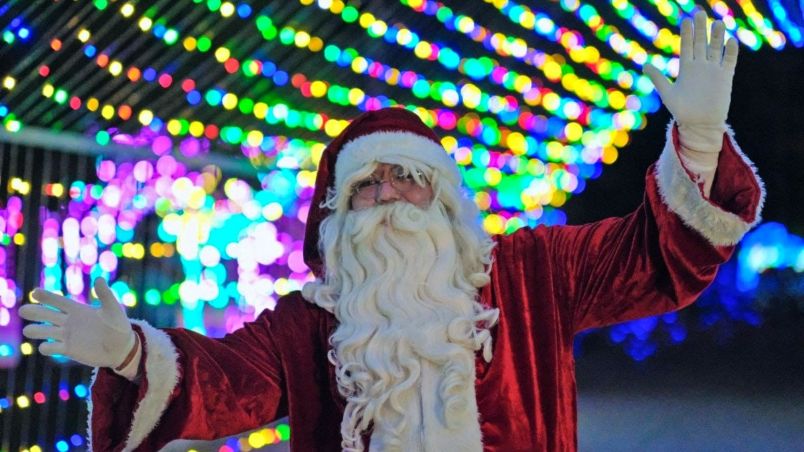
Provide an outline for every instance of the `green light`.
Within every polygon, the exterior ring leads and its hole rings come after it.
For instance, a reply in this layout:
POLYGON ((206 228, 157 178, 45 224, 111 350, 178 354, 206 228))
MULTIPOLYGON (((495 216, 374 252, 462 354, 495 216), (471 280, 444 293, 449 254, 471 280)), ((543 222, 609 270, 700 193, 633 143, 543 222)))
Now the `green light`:
POLYGON ((354 23, 358 18, 359 14, 356 8, 350 6, 346 6, 343 10, 341 14, 343 20, 348 23, 354 23))
POLYGON ((413 93, 416 97, 421 98, 427 98, 430 93, 430 85, 426 80, 420 79, 415 82, 412 88, 413 93))
POLYGON ((167 44, 171 45, 175 44, 178 39, 179 36, 177 31, 176 30, 171 28, 166 31, 164 35, 164 40, 167 44))
POLYGON ((211 12, 215 12, 219 9, 221 5, 221 1, 219 0, 207 0, 207 6, 211 12))
POLYGON ((437 19, 443 23, 444 23, 453 17, 453 13, 451 9, 447 7, 443 7, 439 8, 436 14, 437 19))
POLYGON ((9 132, 16 132, 20 131, 22 126, 20 121, 15 120, 11 120, 7 122, 6 127, 9 132))
POLYGON ((214 106, 216 106, 220 104, 222 96, 221 95, 219 91, 215 90, 208 90, 205 95, 205 99, 209 105, 214 106))
POLYGON ((161 296, 160 292, 156 289, 150 289, 145 292, 144 299, 145 303, 152 306, 156 306, 160 304, 161 300, 161 296))
POLYGON ((110 140, 110 136, 108 132, 104 130, 100 130, 102 131, 97 132, 95 139, 97 143, 103 146, 109 144, 110 140))
POLYGON ((327 45, 324 50, 324 55, 325 59, 329 62, 333 62, 337 61, 341 53, 338 47, 331 45, 327 45))
POLYGON ((58 104, 62 104, 62 105, 66 102, 67 98, 68 97, 67 92, 62 89, 58 89, 54 95, 54 99, 58 104))
POLYGON ((11 31, 7 30, 3 33, 3 39, 6 43, 11 44, 14 42, 15 38, 14 34, 11 31))
POLYGON ((254 104, 253 100, 249 98, 241 98, 238 104, 238 107, 240 111, 244 114, 251 114, 253 110, 254 104))
POLYGON ((198 50, 203 53, 203 52, 207 52, 211 47, 211 41, 208 37, 204 36, 198 38, 197 43, 196 45, 198 50))
POLYGON ((283 27, 279 34, 280 41, 284 44, 287 45, 293 44, 295 40, 295 31, 288 27, 283 27))
POLYGON ((107 0, 94 0, 94 2, 93 2, 95 6, 98 10, 104 10, 107 8, 108 4, 107 0))
POLYGON ((277 434, 278 432, 281 437, 282 441, 286 441, 289 440, 290 436, 290 427, 286 424, 279 424, 276 428, 277 434))
POLYGON ((256 23, 258 30, 263 31, 272 26, 272 22, 270 18, 265 16, 260 16, 256 19, 256 23))

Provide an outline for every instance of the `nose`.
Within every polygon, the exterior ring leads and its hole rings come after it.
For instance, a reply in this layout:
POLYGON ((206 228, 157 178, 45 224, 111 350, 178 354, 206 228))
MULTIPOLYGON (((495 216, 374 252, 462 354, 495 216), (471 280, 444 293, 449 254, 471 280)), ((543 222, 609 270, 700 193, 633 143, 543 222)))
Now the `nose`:
POLYGON ((398 190, 392 186, 389 181, 382 181, 378 186, 375 201, 377 204, 394 202, 400 200, 401 196, 398 190))

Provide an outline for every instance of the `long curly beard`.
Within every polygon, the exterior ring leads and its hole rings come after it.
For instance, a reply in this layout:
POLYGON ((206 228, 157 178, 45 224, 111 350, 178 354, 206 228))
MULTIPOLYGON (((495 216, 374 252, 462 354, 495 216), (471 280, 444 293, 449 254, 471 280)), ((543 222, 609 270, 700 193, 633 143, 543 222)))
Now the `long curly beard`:
POLYGON ((336 275, 326 283, 317 282, 304 287, 305 297, 334 313, 340 324, 331 337, 330 360, 335 364, 338 388, 347 401, 341 429, 344 450, 359 451, 364 449, 360 435, 373 424, 374 432, 382 431, 383 450, 402 450, 411 428, 418 429, 410 421, 410 400, 421 391, 423 365, 438 369, 436 414, 443 427, 450 428, 465 420, 463 415, 471 406, 477 413, 474 397, 474 352, 486 346, 485 355, 491 354, 488 328, 496 322, 497 311, 483 307, 476 301, 477 289, 467 278, 457 249, 452 225, 441 203, 436 201, 426 211, 404 201, 347 213, 341 227, 335 220, 322 225, 322 238, 336 236, 337 244, 326 253, 326 262, 336 262, 336 275))

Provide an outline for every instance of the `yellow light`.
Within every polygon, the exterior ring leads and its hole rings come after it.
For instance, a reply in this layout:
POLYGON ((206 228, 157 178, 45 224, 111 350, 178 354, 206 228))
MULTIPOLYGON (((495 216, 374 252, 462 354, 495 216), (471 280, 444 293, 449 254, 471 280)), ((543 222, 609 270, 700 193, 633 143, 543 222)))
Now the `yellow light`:
POLYGON ((46 97, 49 98, 53 96, 55 90, 52 84, 47 83, 43 86, 42 90, 42 94, 46 97))
POLYGON ((340 14, 343 10, 345 6, 345 3, 341 0, 333 0, 332 4, 329 9, 332 13, 336 14, 340 14))
POLYGON ((183 44, 184 48, 188 51, 194 51, 196 48, 197 42, 195 38, 193 37, 188 37, 183 40, 183 44))
POLYGON ((493 187, 498 185, 502 179, 502 175, 501 171, 497 168, 491 167, 487 167, 484 173, 484 179, 489 185, 493 187))
POLYGON ((151 28, 152 24, 152 20, 147 17, 143 17, 139 20, 138 25, 142 31, 147 31, 151 28))
POLYGON ((25 237, 21 232, 20 234, 19 232, 14 234, 13 240, 16 245, 21 246, 25 244, 25 237))
POLYGON ((86 29, 81 29, 77 36, 78 40, 82 42, 82 43, 86 43, 91 37, 91 33, 86 29))
POLYGON ((235 8, 233 4, 229 2, 225 2, 221 5, 220 10, 220 12, 223 17, 229 17, 235 12, 235 8))
POLYGON ((374 22, 375 20, 374 16, 371 13, 365 12, 360 15, 359 22, 360 26, 365 29, 369 28, 374 22))
POLYGON ((475 203, 480 210, 486 210, 490 208, 491 198, 489 194, 485 192, 479 192, 475 194, 475 203))
POLYGON ((555 93, 550 92, 544 95, 542 100, 542 104, 543 104, 545 108, 552 112, 559 108, 560 104, 560 97, 555 93))
POLYGON ((601 160, 606 164, 612 164, 617 160, 618 156, 618 152, 616 148, 612 146, 607 146, 603 148, 601 160))
POLYGON ((153 113, 149 110, 145 109, 140 112, 138 116, 138 120, 142 125, 147 126, 152 122, 153 118, 153 113))
POLYGON ((518 132, 512 132, 507 136, 506 141, 506 145, 513 151, 515 155, 522 155, 526 153, 527 149, 527 143, 524 135, 518 132))
POLYGON ((137 259, 141 259, 143 258, 145 254, 145 250, 144 246, 140 243, 136 243, 134 246, 134 257, 137 259))
POLYGON ((3 85, 6 89, 11 90, 15 87, 16 83, 16 81, 13 77, 9 76, 7 76, 3 81, 3 85))
POLYGON ((313 52, 318 52, 322 50, 323 48, 323 41, 321 38, 317 37, 312 37, 309 44, 308 45, 309 50, 313 52))
POLYGON ((228 110, 232 110, 237 107, 238 99, 236 95, 232 93, 228 93, 223 96, 222 101, 224 108, 228 110))
POLYGON ((128 307, 132 307, 136 306, 137 302, 135 294, 132 292, 127 292, 121 297, 121 301, 124 306, 128 307))
POLYGON ((247 135, 246 140, 249 145, 255 147, 260 146, 263 140, 263 133, 258 130, 251 130, 247 135))
POLYGON ((230 56, 230 52, 227 48, 223 47, 219 47, 215 52, 215 56, 216 60, 220 63, 223 63, 228 60, 230 56))
POLYGON ((150 246, 150 254, 154 257, 158 257, 156 258, 162 257, 164 252, 163 250, 163 246, 161 243, 155 242, 157 243, 152 243, 150 246))
POLYGON ((269 221, 275 221, 282 217, 283 211, 282 206, 276 202, 272 202, 265 206, 262 210, 262 214, 265 219, 269 221))
POLYGON ((64 186, 60 183, 55 183, 51 185, 51 190, 52 196, 57 197, 61 197, 64 193, 64 186))
POLYGON ((628 144, 629 140, 629 136, 627 132, 623 130, 619 130, 615 132, 613 142, 614 146, 622 148, 628 144))
POLYGON ((328 89, 326 83, 319 81, 314 81, 310 87, 311 94, 316 98, 320 98, 326 95, 328 89))
POLYGON ((99 107, 99 102, 97 98, 92 97, 87 101, 86 105, 87 109, 93 112, 96 111, 99 107))
POLYGON ((114 117, 115 111, 114 107, 111 105, 106 104, 108 105, 103 106, 101 110, 101 114, 105 119, 110 120, 114 117))
POLYGON ((519 75, 515 78, 514 85, 517 92, 522 93, 529 91, 532 87, 532 82, 530 77, 523 75, 519 75))
POLYGON ((432 47, 428 42, 424 41, 420 41, 416 46, 414 50, 414 54, 421 59, 429 59, 432 54, 432 47))
POLYGON ((368 62, 364 57, 360 56, 354 59, 351 64, 351 68, 355 73, 360 74, 366 71, 368 67, 368 62))
POLYGON ((561 77, 562 70, 560 65, 553 61, 550 61, 545 63, 543 70, 544 73, 547 78, 552 81, 558 81, 561 77))
POLYGON ((491 234, 501 234, 504 230, 505 224, 505 220, 500 216, 496 214, 491 214, 485 217, 483 221, 483 226, 486 231, 491 234))
POLYGON ((563 191, 557 190, 553 192, 550 204, 555 207, 560 207, 564 205, 567 199, 567 194, 563 191))
POLYGON ((112 75, 117 76, 122 72, 122 65, 119 61, 115 60, 110 63, 109 67, 109 71, 112 75))
POLYGON ((31 343, 25 342, 21 344, 20 349, 22 355, 31 355, 33 352, 33 347, 31 343))
POLYGON ((346 121, 341 121, 334 119, 330 119, 325 123, 324 130, 326 134, 330 137, 335 137, 340 134, 340 133, 345 127, 345 125, 341 123, 346 123, 346 121))
POLYGON ((254 105, 253 112, 254 116, 258 119, 263 119, 267 116, 268 106, 263 102, 258 102, 254 105))
POLYGON ((375 35, 380 36, 384 35, 387 31, 388 28, 386 23, 384 21, 380 20, 376 20, 371 26, 371 30, 375 35))
POLYGON ((201 122, 197 121, 193 121, 190 123, 189 130, 190 134, 196 138, 201 137, 204 133, 204 126, 201 122))
POLYGON ((620 91, 612 90, 608 95, 608 100, 609 104, 612 108, 617 110, 621 110, 625 107, 625 103, 626 99, 624 94, 620 91))
POLYGON ((130 3, 125 3, 121 8, 121 13, 124 17, 128 18, 129 17, 133 14, 134 10, 134 6, 130 3))
POLYGON ((259 432, 252 432, 248 437, 248 445, 256 449, 265 446, 265 444, 262 435, 259 434, 259 432))
POLYGON ((579 141, 583 133, 583 129, 581 125, 575 122, 570 122, 565 126, 564 131, 565 135, 567 139, 573 142, 579 141))
POLYGON ((167 127, 168 131, 171 135, 176 136, 180 134, 181 130, 181 125, 179 121, 175 119, 172 119, 168 121, 167 127))
POLYGON ((18 396, 16 400, 18 407, 23 409, 26 408, 30 405, 30 401, 27 396, 23 395, 19 396, 18 396))
POLYGON ((299 48, 304 48, 308 46, 311 40, 311 38, 309 34, 303 31, 298 31, 295 35, 294 40, 294 44, 299 48))
POLYGON ((364 91, 358 88, 351 88, 348 94, 349 102, 353 105, 357 105, 361 103, 365 99, 365 95, 364 91))

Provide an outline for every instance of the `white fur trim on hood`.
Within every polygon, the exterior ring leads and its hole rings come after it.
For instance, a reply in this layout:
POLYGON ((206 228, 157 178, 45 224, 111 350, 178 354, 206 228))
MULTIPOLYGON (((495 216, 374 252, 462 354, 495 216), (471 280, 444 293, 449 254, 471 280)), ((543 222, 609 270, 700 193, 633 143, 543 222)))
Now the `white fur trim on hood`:
POLYGON ((443 176, 447 176, 455 184, 460 184, 460 175, 455 162, 440 144, 416 133, 404 131, 380 131, 361 136, 344 144, 337 158, 335 173, 335 186, 339 191, 344 182, 349 176, 369 163, 379 162, 396 157, 403 157, 419 161, 439 171, 443 176))
POLYGON ((679 158, 673 139, 674 122, 672 120, 668 128, 665 147, 658 161, 656 169, 656 180, 661 198, 671 211, 677 214, 686 225, 695 230, 715 246, 731 246, 739 242, 743 235, 761 220, 760 216, 765 196, 764 187, 753 164, 739 148, 734 139, 732 129, 727 129, 727 136, 734 150, 750 169, 762 193, 754 217, 751 221, 746 221, 733 213, 724 210, 704 197, 697 183, 688 174, 679 158))

